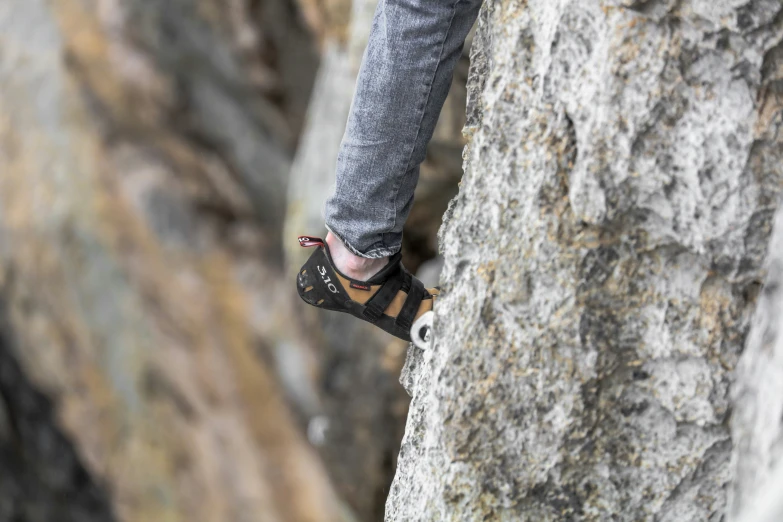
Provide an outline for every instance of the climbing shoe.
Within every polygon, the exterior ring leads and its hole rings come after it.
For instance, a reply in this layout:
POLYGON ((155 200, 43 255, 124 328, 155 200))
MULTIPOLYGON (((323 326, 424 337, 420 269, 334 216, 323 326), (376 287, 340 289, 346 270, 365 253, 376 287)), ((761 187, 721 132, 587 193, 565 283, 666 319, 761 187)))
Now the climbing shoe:
POLYGON ((359 281, 342 274, 334 265, 327 244, 320 238, 301 236, 298 241, 302 247, 318 247, 297 274, 298 293, 305 302, 319 308, 347 313, 373 324, 385 331, 406 341, 411 341, 411 327, 416 320, 432 309, 435 297, 439 294, 439 289, 425 289, 421 281, 410 274, 401 263, 401 253, 395 254, 381 271, 366 281, 359 281))

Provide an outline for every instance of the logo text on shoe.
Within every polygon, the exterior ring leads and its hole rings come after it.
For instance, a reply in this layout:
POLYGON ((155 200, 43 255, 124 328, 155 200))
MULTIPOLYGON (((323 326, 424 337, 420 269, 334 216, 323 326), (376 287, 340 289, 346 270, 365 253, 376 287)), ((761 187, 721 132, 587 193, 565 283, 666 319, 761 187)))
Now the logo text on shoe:
POLYGON ((317 268, 319 272, 322 277, 322 279, 327 286, 331 292, 336 294, 339 293, 335 285, 332 283, 330 278, 326 276, 326 268, 319 265, 318 264, 317 268))

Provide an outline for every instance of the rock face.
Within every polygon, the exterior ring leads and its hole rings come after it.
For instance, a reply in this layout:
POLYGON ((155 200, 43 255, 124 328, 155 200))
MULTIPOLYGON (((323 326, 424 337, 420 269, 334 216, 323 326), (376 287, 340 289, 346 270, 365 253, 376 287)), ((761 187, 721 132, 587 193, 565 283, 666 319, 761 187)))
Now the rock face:
MULTIPOLYGON (((114 522, 115 518, 108 493, 85 468, 68 437, 60 429, 51 402, 28 381, 13 355, 12 340, 4 333, 0 343, 0 468, 4 471, 0 477, 0 521, 44 522, 54 520, 66 522, 114 522)), ((8 325, 3 318, 3 327, 8 325)))
POLYGON ((721 520, 726 508, 732 441, 727 424, 730 380, 745 340, 763 276, 762 266, 783 176, 783 101, 781 94, 783 7, 779 1, 602 1, 498 0, 485 3, 473 47, 469 94, 465 176, 441 231, 445 294, 436 309, 435 341, 431 351, 411 351, 405 381, 413 396, 397 473, 387 504, 386 520, 624 520, 721 520))
POLYGON ((773 522, 783 519, 783 501, 780 494, 783 478, 781 463, 783 444, 783 362, 783 338, 780 333, 783 322, 783 239, 783 214, 779 209, 769 247, 768 271, 754 317, 746 348, 738 365, 733 393, 732 433, 734 444, 732 472, 733 483, 730 498, 730 520, 745 522, 773 522))
POLYGON ((300 355, 301 382, 315 381, 308 342, 291 324, 293 288, 281 278, 279 242, 287 170, 306 100, 307 74, 284 71, 315 60, 314 51, 290 42, 302 34, 289 1, 31 0, 0 4, 0 424, 0 522, 88 521, 301 522, 350 520, 317 454, 308 444, 278 378, 278 354, 300 355), (264 19, 277 8, 280 17, 264 19))

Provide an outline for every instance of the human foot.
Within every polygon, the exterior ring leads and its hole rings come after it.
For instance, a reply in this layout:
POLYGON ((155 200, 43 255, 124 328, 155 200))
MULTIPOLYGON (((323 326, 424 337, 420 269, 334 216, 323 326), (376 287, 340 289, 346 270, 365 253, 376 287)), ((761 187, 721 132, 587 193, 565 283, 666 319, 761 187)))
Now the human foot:
POLYGON ((350 278, 362 281, 367 281, 383 269, 389 263, 389 257, 373 259, 361 257, 354 254, 349 250, 345 246, 336 236, 329 232, 326 237, 326 244, 328 244, 332 260, 336 268, 341 272, 350 278))

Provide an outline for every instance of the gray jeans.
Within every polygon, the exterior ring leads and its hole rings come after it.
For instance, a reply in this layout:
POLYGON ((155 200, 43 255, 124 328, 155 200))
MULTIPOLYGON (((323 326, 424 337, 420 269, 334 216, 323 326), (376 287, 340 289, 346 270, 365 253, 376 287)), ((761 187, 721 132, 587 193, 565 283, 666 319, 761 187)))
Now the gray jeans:
POLYGON ((482 0, 380 0, 359 74, 346 130, 338 157, 335 192, 326 202, 325 215, 327 228, 353 252, 363 257, 378 258, 392 255, 400 250, 404 223, 410 211, 422 161, 451 83, 454 68, 461 54, 465 39, 477 16, 482 0))

